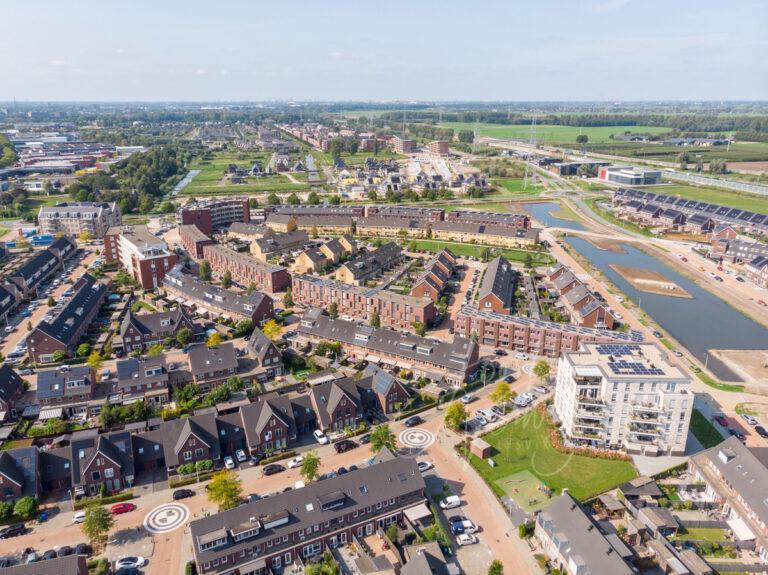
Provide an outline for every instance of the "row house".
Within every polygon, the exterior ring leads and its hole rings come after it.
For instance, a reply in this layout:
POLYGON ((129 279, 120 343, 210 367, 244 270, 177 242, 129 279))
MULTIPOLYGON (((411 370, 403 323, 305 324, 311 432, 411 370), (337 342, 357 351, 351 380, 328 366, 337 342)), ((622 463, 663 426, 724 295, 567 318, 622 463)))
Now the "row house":
POLYGON ((487 311, 491 311, 502 314, 511 314, 514 304, 514 295, 518 278, 518 273, 506 258, 499 256, 487 264, 477 296, 477 304, 480 309, 487 311))
POLYGON ((372 251, 359 255, 355 258, 344 263, 335 274, 337 280, 345 283, 360 286, 368 280, 378 276, 401 262, 405 257, 400 246, 394 242, 390 242, 372 251))
POLYGON ((613 329, 615 322, 615 318, 605 305, 596 298, 594 294, 568 267, 560 263, 548 270, 547 276, 554 289, 560 295, 560 300, 570 313, 572 321, 583 327, 613 329))
POLYGON ((744 268, 745 273, 750 281, 762 288, 768 287, 768 256, 758 256, 746 264, 744 268))
POLYGON ((106 281, 97 281, 92 275, 86 273, 78 279, 73 288, 75 294, 64 306, 57 316, 49 321, 42 320, 30 333, 27 338, 29 357, 33 363, 43 363, 52 362, 55 351, 60 351, 66 354, 72 354, 75 350, 79 341, 97 315, 108 291, 106 281))
POLYGON ((454 337, 452 343, 403 333, 384 328, 375 328, 340 319, 332 319, 317 308, 312 308, 303 315, 295 338, 291 341, 296 349, 305 349, 307 345, 315 345, 321 341, 341 342, 345 354, 352 360, 385 365, 411 371, 415 377, 422 377, 435 382, 456 386, 466 382, 475 372, 479 364, 478 345, 465 337, 454 337))
POLYGON ((284 369, 282 355, 280 351, 271 340, 257 327, 255 327, 248 340, 246 348, 248 353, 249 359, 256 363, 256 370, 252 369, 247 372, 259 382, 262 383, 280 376, 284 375, 284 369))
POLYGON ((182 225, 178 227, 180 239, 185 249, 193 259, 198 260, 203 259, 203 249, 205 245, 209 245, 215 242, 206 235, 195 225, 182 225))
POLYGON ((487 225, 501 227, 523 228, 528 228, 532 225, 529 216, 525 214, 511 214, 495 212, 486 212, 471 210, 453 210, 445 213, 444 220, 448 222, 461 222, 487 225))
POLYGON ((312 232, 316 231, 320 235, 339 235, 350 234, 354 228, 354 221, 351 216, 339 215, 293 215, 282 213, 269 213, 264 225, 277 232, 286 232, 298 229, 307 232, 312 232))
POLYGON ((22 298, 34 297, 38 286, 52 276, 55 272, 63 270, 65 261, 72 257, 77 250, 74 240, 67 236, 63 236, 54 241, 52 245, 43 250, 36 252, 15 270, 8 273, 6 277, 8 283, 18 289, 22 298))
POLYGON ((505 226, 459 221, 451 221, 433 222, 430 227, 433 239, 485 245, 508 247, 530 247, 539 243, 539 230, 535 228, 505 226))
MULTIPOLYGON (((95 376, 91 368, 87 366, 69 366, 63 365, 53 369, 41 370, 37 371, 37 379, 36 398, 41 407, 41 417, 45 410, 57 409, 59 413, 54 413, 59 417, 77 418, 87 416, 89 403, 93 397, 95 388, 95 376)), ((54 415, 52 411, 48 417, 54 415)))
POLYGON ((616 343, 637 343, 643 341, 642 333, 634 331, 627 333, 577 326, 573 325, 539 320, 482 310, 472 304, 460 308, 454 324, 455 333, 465 338, 477 337, 480 344, 498 348, 557 358, 563 351, 578 351, 581 342, 616 343))
POLYGON ((426 208, 401 206, 373 205, 367 205, 365 208, 365 217, 368 218, 380 217, 378 218, 398 219, 404 222, 411 221, 423 221, 427 222, 442 221, 444 217, 444 210, 439 208, 426 208))
POLYGON ((0 422, 5 421, 9 415, 13 418, 17 416, 15 407, 16 403, 24 393, 25 387, 25 383, 13 367, 4 362, 0 367, 0 422))
POLYGON ((410 295, 416 297, 428 297, 434 302, 438 301, 446 286, 448 281, 453 275, 457 261, 455 255, 446 248, 439 252, 426 262, 423 271, 415 281, 411 290, 410 295))
POLYGON ((293 251, 302 249, 310 243, 309 237, 306 231, 300 230, 295 230, 283 233, 277 233, 252 241, 250 245, 250 253, 258 260, 262 262, 266 262, 271 259, 293 251))
POLYGON ((251 223, 233 222, 227 229, 226 233, 229 238, 236 239, 244 242, 248 242, 265 237, 275 233, 272 229, 263 225, 251 223))
POLYGON ((388 216, 375 216, 357 220, 356 225, 356 230, 358 234, 364 237, 396 237, 425 238, 428 236, 429 222, 424 220, 411 220, 388 216))
POLYGON ((121 323, 119 334, 113 340, 113 348, 127 352, 138 350, 144 350, 154 344, 163 343, 167 338, 175 339, 181 329, 189 329, 196 337, 201 337, 205 330, 193 321, 180 305, 169 311, 163 312, 156 312, 138 315, 129 310, 121 323))
POLYGON ((197 314, 208 316, 211 320, 221 317, 235 321, 248 320, 252 321, 254 325, 261 325, 273 316, 274 307, 272 298, 262 292, 254 290, 250 293, 231 291, 199 279, 195 274, 186 273, 182 265, 178 265, 164 277, 163 288, 170 299, 174 299, 181 305, 194 309, 197 314))
POLYGON ((328 309, 335 303, 338 314, 343 319, 369 320, 374 312, 379 314, 381 325, 401 329, 412 329, 413 322, 420 322, 428 325, 436 315, 434 303, 427 297, 419 297, 398 294, 384 290, 365 288, 307 275, 294 275, 292 279, 292 296, 295 303, 309 307, 328 309))
POLYGON ((204 259, 208 261, 214 273, 221 277, 229 269, 233 280, 245 286, 255 285, 256 289, 272 293, 283 291, 290 285, 290 276, 284 267, 260 262, 248 255, 239 253, 226 247, 216 244, 203 246, 204 259))
POLYGON ((327 241, 317 248, 311 248, 303 252, 297 257, 293 266, 293 271, 297 273, 315 273, 338 263, 344 259, 357 253, 357 246, 356 241, 349 235, 348 234, 327 241))
POLYGON ((168 366, 164 355, 153 357, 132 357, 116 361, 116 382, 112 392, 118 393, 122 402, 132 402, 138 400, 142 400, 152 406, 163 405, 170 401, 170 383, 168 366))
POLYGON ((329 551, 385 529, 391 524, 405 521, 405 512, 425 504, 425 483, 413 459, 380 454, 369 466, 325 481, 312 483, 301 489, 289 491, 194 521, 190 525, 194 559, 200 575, 222 575, 236 573, 243 575, 265 575, 300 561, 308 561, 329 551))
POLYGON ((99 434, 97 429, 92 429, 83 434, 73 435, 70 447, 71 485, 75 496, 85 495, 91 496, 99 493, 103 486, 109 494, 132 486, 135 480, 133 453, 131 434, 127 431, 99 434))
POLYGON ((188 357, 189 366, 193 381, 203 393, 223 383, 239 372, 239 365, 236 351, 234 345, 230 342, 226 342, 211 348, 205 344, 195 344, 189 348, 188 357))
POLYGON ((0 452, 0 501, 12 503, 21 498, 28 496, 39 498, 42 493, 40 478, 40 461, 41 457, 37 447, 33 446, 6 449, 0 452))

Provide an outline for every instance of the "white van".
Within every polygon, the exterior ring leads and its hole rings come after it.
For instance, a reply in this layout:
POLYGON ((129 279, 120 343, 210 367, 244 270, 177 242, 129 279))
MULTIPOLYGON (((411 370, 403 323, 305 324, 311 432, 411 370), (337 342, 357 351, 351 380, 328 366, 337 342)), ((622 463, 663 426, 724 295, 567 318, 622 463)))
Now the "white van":
POLYGON ((81 510, 74 513, 72 519, 72 523, 75 524, 79 524, 84 522, 86 514, 86 512, 81 510))
POLYGON ((443 509, 449 509, 458 507, 461 505, 461 501, 459 497, 455 495, 451 495, 443 499, 439 502, 439 506, 443 509))

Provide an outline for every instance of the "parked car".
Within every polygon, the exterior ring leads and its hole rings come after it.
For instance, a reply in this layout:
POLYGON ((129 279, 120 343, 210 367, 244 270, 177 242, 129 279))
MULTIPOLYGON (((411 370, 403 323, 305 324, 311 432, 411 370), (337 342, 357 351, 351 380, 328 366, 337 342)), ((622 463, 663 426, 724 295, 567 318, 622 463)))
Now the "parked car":
POLYGON ((482 415, 488 422, 494 422, 498 420, 498 415, 490 408, 485 408, 477 411, 477 413, 482 415))
POLYGON ((466 533, 462 533, 456 537, 456 541, 458 545, 463 546, 465 545, 476 544, 478 541, 477 537, 471 534, 466 533))
POLYGON ((118 569, 125 568, 131 568, 135 569, 143 566, 146 564, 146 560, 142 557, 138 556, 127 556, 117 560, 115 563, 115 567, 118 569))
POLYGON ((0 529, 0 539, 4 539, 21 535, 26 533, 26 526, 22 523, 13 523, 2 529, 0 529))
POLYGON ((423 473, 433 468, 434 466, 431 462, 427 461, 419 461, 417 464, 419 471, 423 473))
POLYGON ((455 495, 451 495, 439 501, 439 506, 443 509, 449 509, 456 508, 461 506, 461 499, 455 495))
POLYGON ((359 437, 359 442, 362 444, 368 444, 370 441, 370 434, 365 434, 359 437))
POLYGON ((14 565, 15 561, 12 557, 0 557, 0 568, 6 568, 14 565))
POLYGON ((50 549, 45 551, 42 555, 41 560, 45 561, 57 558, 56 550, 50 549))
POLYGON ((548 391, 545 387, 541 386, 534 386, 531 390, 542 395, 548 393, 548 391))
POLYGON ((500 356, 505 356, 509 354, 505 351, 506 350, 501 349, 495 349, 494 351, 495 355, 500 356))
POLYGON ((468 404, 476 400, 477 398, 475 395, 471 394, 464 394, 460 399, 460 401, 464 404, 468 404))
POLYGON ((407 418, 404 423, 405 427, 412 427, 420 424, 424 422, 424 421, 420 416, 416 415, 407 418))
POLYGON ((740 441, 745 442, 746 440, 746 435, 742 432, 738 430, 729 427, 728 431, 730 435, 737 437, 740 441))
POLYGON ((338 453, 343 453, 352 449, 353 449, 359 446, 352 440, 344 439, 334 444, 335 451, 338 453))
POLYGON ((519 352, 515 354, 515 359, 522 360, 526 360, 528 359, 528 355, 527 354, 522 352, 519 352))
POLYGON ((751 426, 756 426, 759 422, 755 417, 749 414, 740 414, 742 418, 746 422, 751 426))
POLYGON ((754 427, 755 431, 762 437, 764 438, 768 438, 768 430, 766 430, 762 425, 758 425, 754 427))
POLYGON ((268 464, 263 467, 263 475, 267 476, 279 473, 285 470, 285 468, 283 465, 272 463, 273 464, 268 464))
POLYGON ((262 499, 263 498, 259 495, 254 493, 255 494, 249 494, 246 498, 246 502, 249 503, 253 503, 262 499))
POLYGON ((653 335, 658 338, 662 338, 664 337, 662 333, 660 331, 656 330, 654 332, 653 330, 653 335))
POLYGON ((135 504, 126 502, 121 503, 117 503, 111 507, 111 514, 116 515, 126 513, 134 510, 138 507, 135 504))
POLYGON ((477 423, 479 426, 484 427, 488 424, 488 420, 482 414, 478 412, 475 416, 474 419, 477 423))
POLYGON ((451 530, 453 535, 458 535, 464 533, 473 534, 479 531, 478 526, 471 521, 466 519, 461 519, 463 520, 451 522, 451 530))
POLYGON ((24 564, 31 564, 40 561, 41 557, 35 550, 30 550, 24 554, 24 564))
POLYGON ((337 476, 340 476, 348 473, 348 469, 346 467, 342 466, 336 470, 337 476))
POLYGON ((72 521, 72 523, 75 524, 83 523, 85 519, 86 512, 84 511, 78 511, 73 514, 72 521))
POLYGON ((227 455, 224 459, 224 464, 226 468, 231 470, 236 468, 236 466, 234 461, 232 457, 227 455))
POLYGON ((63 557, 72 554, 73 550, 70 546, 65 545, 56 549, 56 556, 59 557, 63 557))
POLYGON ((90 545, 86 543, 81 543, 76 546, 74 553, 77 555, 81 555, 90 556, 92 552, 90 545))
POLYGON ((173 492, 173 500, 179 500, 191 497, 195 495, 195 492, 191 489, 178 489, 173 492))
POLYGON ((730 424, 728 420, 725 416, 721 415, 717 415, 713 417, 715 418, 714 419, 717 423, 723 427, 727 428, 731 425, 730 424))
POLYGON ((329 439, 325 433, 321 430, 320 429, 316 429, 313 433, 315 440, 319 443, 324 445, 329 443, 329 439))
POLYGON ((235 456, 238 461, 242 463, 247 461, 247 458, 245 453, 242 449, 238 449, 235 453, 235 456))
POLYGON ((301 467, 302 464, 304 460, 303 456, 299 455, 289 460, 287 463, 288 468, 291 469, 301 467))

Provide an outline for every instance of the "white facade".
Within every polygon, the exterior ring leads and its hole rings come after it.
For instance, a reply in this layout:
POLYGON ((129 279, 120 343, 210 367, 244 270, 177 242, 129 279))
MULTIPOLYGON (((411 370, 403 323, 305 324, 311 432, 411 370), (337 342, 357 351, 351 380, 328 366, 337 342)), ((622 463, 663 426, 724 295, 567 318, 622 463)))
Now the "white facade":
POLYGON ((566 437, 576 443, 649 455, 680 455, 684 453, 695 394, 689 390, 691 381, 678 367, 669 363, 665 354, 653 344, 585 344, 579 352, 564 353, 559 360, 555 397, 555 410, 562 423, 562 430, 566 437))
POLYGON ((63 233, 68 235, 77 236, 86 230, 94 238, 102 238, 110 227, 121 224, 121 215, 119 207, 115 203, 97 202, 68 202, 49 207, 41 207, 38 216, 38 220, 42 233, 50 234, 63 233))

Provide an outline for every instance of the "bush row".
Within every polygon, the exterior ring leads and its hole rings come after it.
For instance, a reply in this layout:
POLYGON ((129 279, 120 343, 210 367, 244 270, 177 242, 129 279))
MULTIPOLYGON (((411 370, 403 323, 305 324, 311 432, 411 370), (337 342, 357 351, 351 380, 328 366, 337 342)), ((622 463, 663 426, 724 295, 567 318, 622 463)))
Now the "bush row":
POLYGON ((104 497, 97 496, 95 497, 82 498, 75 501, 74 508, 76 510, 80 510, 85 508, 89 505, 95 503, 95 504, 104 505, 126 501, 134 498, 134 494, 130 491, 127 491, 104 497))

